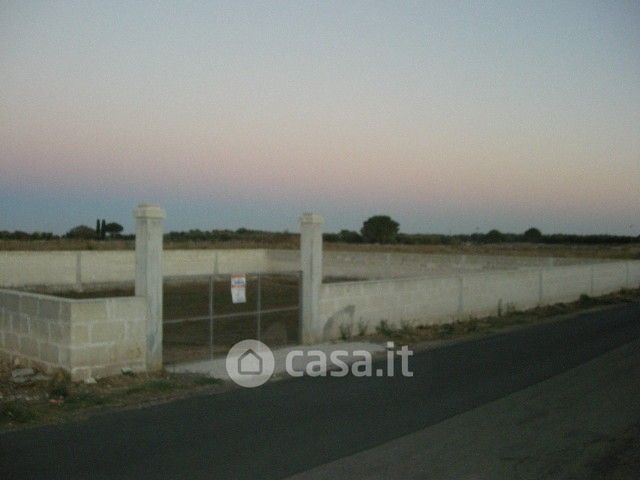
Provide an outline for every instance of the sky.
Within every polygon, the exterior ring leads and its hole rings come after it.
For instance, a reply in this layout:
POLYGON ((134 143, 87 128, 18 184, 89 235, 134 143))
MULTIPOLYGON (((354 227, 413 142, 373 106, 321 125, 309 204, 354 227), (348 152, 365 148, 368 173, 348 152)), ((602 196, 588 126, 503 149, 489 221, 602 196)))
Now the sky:
POLYGON ((298 216, 307 210, 324 215, 327 230, 359 229, 365 219, 374 214, 391 214, 404 232, 469 233, 494 229, 519 233, 534 225, 544 232, 640 235, 640 5, 637 1, 375 2, 343 1, 247 2, 65 1, 45 2, 0 0, 0 230, 51 231, 61 233, 78 224, 94 225, 97 217, 119 222, 132 231, 132 209, 140 202, 158 203, 167 210, 166 230, 245 228, 298 231, 298 216))

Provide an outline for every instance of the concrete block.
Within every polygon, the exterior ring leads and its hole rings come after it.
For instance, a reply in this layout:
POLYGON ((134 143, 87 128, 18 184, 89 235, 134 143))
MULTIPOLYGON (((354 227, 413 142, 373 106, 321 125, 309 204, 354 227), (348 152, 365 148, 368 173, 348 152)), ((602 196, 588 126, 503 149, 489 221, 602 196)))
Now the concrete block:
POLYGON ((124 339, 125 329, 125 325, 123 321, 110 321, 106 322, 93 322, 90 327, 90 338, 92 343, 110 342, 114 341, 119 342, 124 339))
POLYGON ((110 362, 110 346, 106 345, 86 345, 88 346, 76 347, 70 347, 70 364, 73 366, 87 366, 89 367, 97 365, 103 365, 110 362))
POLYGON ((132 340, 146 342, 146 324, 144 320, 136 320, 132 321, 125 321, 125 336, 127 340, 132 340))
POLYGON ((70 326, 70 346, 76 346, 90 342, 89 329, 89 325, 84 323, 75 323, 70 326))
POLYGON ((57 300, 49 299, 40 299, 40 305, 39 316, 45 318, 57 320, 59 319, 61 302, 57 300))
POLYGON ((70 341, 71 327, 69 323, 57 321, 49 321, 49 338, 51 342, 68 345, 70 341))
POLYGON ((57 345, 49 343, 40 343, 40 354, 39 358, 43 361, 48 362, 52 364, 59 364, 59 349, 57 345))
POLYGON ((60 301, 59 316, 59 320, 65 322, 70 322, 71 318, 71 304, 73 304, 69 301, 62 301, 61 303, 60 301))
POLYGON ((5 347, 6 349, 16 353, 20 351, 20 345, 19 338, 17 334, 12 332, 5 332, 5 347))
POLYGON ((28 295, 22 295, 20 298, 20 304, 19 308, 20 313, 25 315, 32 316, 37 316, 39 309, 39 300, 37 297, 33 297, 28 295))
POLYGON ((20 339, 20 348, 19 350, 21 354, 34 358, 39 358, 39 342, 36 340, 27 336, 21 336, 20 339))
POLYGON ((40 341, 47 341, 49 338, 49 320, 41 318, 31 318, 30 321, 30 336, 40 341))
POLYGON ((127 342, 115 344, 111 347, 110 358, 110 362, 115 363, 125 362, 133 360, 143 362, 145 358, 145 354, 146 346, 144 342, 127 342))
POLYGON ((107 300, 108 304, 107 306, 108 316, 109 320, 124 320, 142 318, 146 317, 147 308, 145 300, 140 297, 131 297, 129 298, 116 298, 107 300))
POLYGON ((58 346, 58 364, 65 368, 69 368, 71 365, 71 347, 67 346, 58 346))
POLYGON ((16 292, 4 292, 4 298, 2 302, 5 308, 10 311, 17 313, 19 310, 20 294, 16 292))
POLYGON ((13 326, 12 330, 17 333, 21 335, 29 335, 29 315, 19 314, 13 317, 12 327, 13 326))
POLYGON ((9 332, 10 331, 14 331, 14 320, 18 315, 18 313, 13 312, 6 309, 5 310, 5 331, 9 332))
POLYGON ((71 304, 71 312, 70 317, 72 322, 82 322, 105 321, 108 319, 107 310, 107 300, 103 299, 75 302, 71 304))

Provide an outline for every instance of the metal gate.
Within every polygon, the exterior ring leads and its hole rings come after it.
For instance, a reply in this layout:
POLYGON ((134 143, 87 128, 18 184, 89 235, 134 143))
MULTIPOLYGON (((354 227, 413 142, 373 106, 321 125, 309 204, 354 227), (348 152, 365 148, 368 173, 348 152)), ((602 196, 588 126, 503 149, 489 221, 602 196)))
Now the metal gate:
POLYGON ((300 334, 302 272, 248 273, 242 274, 246 280, 245 303, 232 303, 231 280, 233 275, 219 274, 179 277, 165 277, 163 292, 163 357, 166 364, 203 360, 225 355, 231 346, 237 342, 249 338, 257 339, 271 347, 298 343, 300 334))

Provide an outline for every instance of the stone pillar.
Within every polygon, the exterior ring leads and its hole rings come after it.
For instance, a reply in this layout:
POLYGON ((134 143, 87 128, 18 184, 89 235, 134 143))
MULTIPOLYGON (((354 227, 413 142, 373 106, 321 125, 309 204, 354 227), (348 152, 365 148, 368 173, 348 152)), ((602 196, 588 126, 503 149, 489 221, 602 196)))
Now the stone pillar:
POLYGON ((146 330, 147 349, 146 356, 146 365, 147 371, 154 371, 162 368, 162 343, 163 291, 162 257, 163 247, 163 221, 166 216, 165 211, 157 205, 141 204, 135 209, 134 214, 136 222, 135 251, 135 295, 146 297, 148 308, 148 314, 146 330))
POLYGON ((320 290, 323 276, 322 271, 322 257, 323 253, 322 238, 322 227, 324 220, 319 214, 305 213, 300 218, 300 246, 302 278, 302 305, 301 339, 304 344, 314 343, 322 340, 322 325, 319 325, 319 308, 320 290))

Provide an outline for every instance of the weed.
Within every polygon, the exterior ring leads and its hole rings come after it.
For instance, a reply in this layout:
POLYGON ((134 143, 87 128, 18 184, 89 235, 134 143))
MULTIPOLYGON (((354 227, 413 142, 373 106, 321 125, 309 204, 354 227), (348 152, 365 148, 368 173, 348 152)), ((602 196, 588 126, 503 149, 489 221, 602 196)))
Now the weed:
POLYGON ((449 323, 445 323, 447 324, 442 324, 438 326, 438 333, 443 336, 448 336, 453 334, 455 330, 455 324, 449 323))
POLYGON ((197 385, 212 385, 220 383, 220 380, 216 378, 212 377, 208 377, 202 376, 203 377, 198 377, 194 379, 194 384, 197 385))
POLYGON ((343 340, 348 340, 352 335, 352 325, 349 323, 344 323, 340 325, 340 338, 343 340))
POLYGON ((48 384, 47 393, 52 397, 67 397, 69 394, 69 390, 71 379, 69 373, 61 369, 54 372, 48 384))
POLYGON ((166 392, 171 390, 176 386, 167 380, 161 379, 159 380, 155 380, 131 387, 125 391, 127 395, 143 393, 162 392, 166 392))
POLYGON ((583 304, 588 304, 592 303, 592 299, 589 295, 585 294, 581 294, 579 298, 578 303, 583 304))
POLYGON ((399 331, 401 335, 407 336, 411 336, 415 334, 415 328, 411 322, 407 320, 403 320, 401 323, 400 329, 399 331))
POLYGON ((11 422, 22 423, 26 423, 36 418, 37 414, 30 408, 22 402, 16 401, 0 401, 0 423, 11 422))
POLYGON ((392 336, 396 333, 394 329, 390 326, 387 320, 382 320, 376 328, 377 333, 378 333, 384 336, 392 336))
POLYGON ((64 406, 66 407, 75 408, 104 405, 108 399, 93 392, 80 392, 75 394, 69 395, 65 400, 64 406))
POLYGON ((364 336, 366 335, 368 330, 368 326, 366 322, 361 320, 360 320, 357 325, 358 329, 358 335, 360 336, 364 336))

